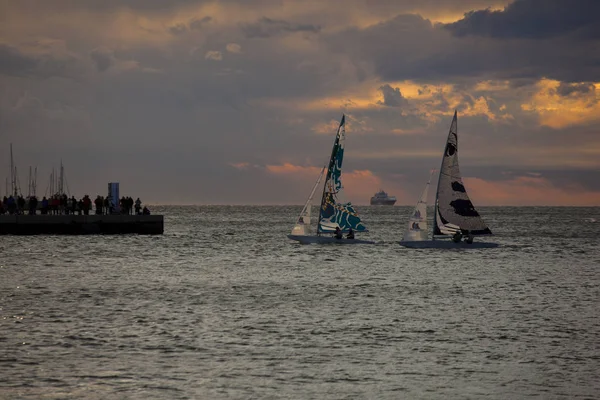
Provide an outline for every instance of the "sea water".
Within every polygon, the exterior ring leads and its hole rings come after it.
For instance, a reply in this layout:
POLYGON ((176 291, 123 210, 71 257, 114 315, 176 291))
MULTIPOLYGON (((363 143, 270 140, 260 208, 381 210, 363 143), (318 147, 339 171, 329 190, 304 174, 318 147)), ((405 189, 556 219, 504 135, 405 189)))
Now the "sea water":
POLYGON ((534 397, 547 399, 600 397, 600 221, 600 208, 479 208, 495 235, 488 239, 502 244, 497 249, 469 250, 406 249, 398 245, 413 207, 357 207, 370 232, 359 237, 379 242, 375 246, 301 245, 286 238, 302 207, 203 206, 153 208, 166 216, 164 236, 0 236, 0 399, 334 399, 465 398, 508 399, 534 397))

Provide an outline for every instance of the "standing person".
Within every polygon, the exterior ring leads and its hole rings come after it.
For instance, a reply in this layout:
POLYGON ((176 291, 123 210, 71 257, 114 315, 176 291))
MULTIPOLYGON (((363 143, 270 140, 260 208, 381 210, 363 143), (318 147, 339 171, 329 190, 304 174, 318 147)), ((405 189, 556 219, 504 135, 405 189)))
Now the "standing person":
POLYGON ((49 202, 48 200, 44 195, 41 204, 41 214, 45 214, 44 215, 48 214, 49 202))
POLYGON ((135 202, 135 211, 136 215, 140 215, 141 211, 141 201, 138 196, 135 202))
POLYGON ((38 201, 36 196, 31 196, 29 199, 29 214, 32 215, 36 215, 38 201))
POLYGON ((112 214, 112 207, 111 198, 109 194, 103 201, 104 203, 104 212, 107 214, 112 214))
POLYGON ((74 195, 72 195, 71 200, 71 212, 74 216, 77 208, 77 201, 74 195))
POLYGON ((89 211, 91 208, 91 200, 87 194, 86 194, 83 199, 83 205, 84 215, 89 215, 89 211))
POLYGON ((102 207, 103 203, 102 199, 100 195, 97 195, 96 199, 94 201, 96 212, 94 212, 98 215, 101 215, 102 213, 102 207))
POLYGON ((65 211, 65 215, 68 215, 72 209, 72 200, 71 198, 67 198, 66 202, 65 211))

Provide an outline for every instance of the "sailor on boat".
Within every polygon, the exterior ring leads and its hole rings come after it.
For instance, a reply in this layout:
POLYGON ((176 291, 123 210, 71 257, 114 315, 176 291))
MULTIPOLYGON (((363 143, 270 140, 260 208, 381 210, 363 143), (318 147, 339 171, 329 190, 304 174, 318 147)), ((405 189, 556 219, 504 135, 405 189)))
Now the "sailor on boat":
POLYGON ((452 238, 452 241, 456 243, 460 243, 461 240, 463 236, 460 230, 457 230, 454 234, 452 238))
POLYGON ((354 239, 354 232, 352 228, 349 228, 348 234, 347 234, 346 238, 349 239, 354 239))
POLYGON ((335 232, 335 238, 338 239, 342 239, 343 237, 342 232, 339 227, 336 227, 335 232))
POLYGON ((468 230, 467 230, 466 234, 467 234, 464 240, 466 244, 472 244, 473 242, 474 237, 472 233, 468 230))

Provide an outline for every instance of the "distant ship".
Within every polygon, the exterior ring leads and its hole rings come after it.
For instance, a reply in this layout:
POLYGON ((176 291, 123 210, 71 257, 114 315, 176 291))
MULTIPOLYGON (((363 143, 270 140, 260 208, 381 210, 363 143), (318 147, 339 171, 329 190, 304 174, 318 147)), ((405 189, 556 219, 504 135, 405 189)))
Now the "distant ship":
POLYGON ((381 190, 379 192, 375 193, 375 194, 370 200, 370 204, 373 205, 394 205, 396 201, 396 197, 394 196, 388 196, 388 195, 385 191, 381 190))

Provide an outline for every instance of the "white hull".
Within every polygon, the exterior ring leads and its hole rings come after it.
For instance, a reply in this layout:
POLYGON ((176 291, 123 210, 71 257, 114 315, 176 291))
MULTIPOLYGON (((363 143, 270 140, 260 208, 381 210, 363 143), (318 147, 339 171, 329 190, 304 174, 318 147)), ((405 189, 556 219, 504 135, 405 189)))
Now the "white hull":
POLYGON ((405 247, 412 248, 426 248, 449 249, 472 249, 495 248, 500 245, 496 243, 484 242, 479 242, 476 240, 469 244, 463 241, 456 243, 451 240, 423 240, 421 241, 400 241, 399 244, 405 247))
POLYGON ((375 242, 371 241, 356 239, 348 239, 344 238, 340 239, 330 236, 319 236, 291 235, 287 235, 288 238, 299 242, 302 244, 349 244, 347 245, 356 244, 375 244, 375 242))

